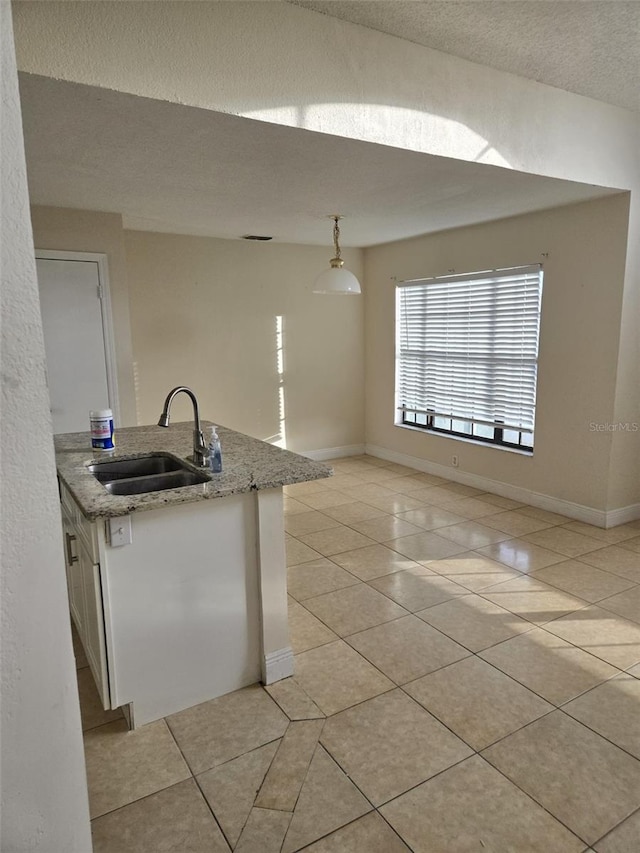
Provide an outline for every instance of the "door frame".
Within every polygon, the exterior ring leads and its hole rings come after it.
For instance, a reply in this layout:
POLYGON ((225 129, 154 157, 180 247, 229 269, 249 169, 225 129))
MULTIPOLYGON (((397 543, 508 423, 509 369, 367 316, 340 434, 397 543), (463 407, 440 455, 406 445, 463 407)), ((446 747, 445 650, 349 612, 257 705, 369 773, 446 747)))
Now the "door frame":
POLYGON ((92 262, 96 264, 98 276, 98 295, 100 303, 109 405, 113 412, 114 426, 120 426, 120 411, 117 376, 117 365, 109 282, 107 255, 103 253, 90 253, 84 252, 35 249, 35 260, 56 260, 76 262, 92 262))

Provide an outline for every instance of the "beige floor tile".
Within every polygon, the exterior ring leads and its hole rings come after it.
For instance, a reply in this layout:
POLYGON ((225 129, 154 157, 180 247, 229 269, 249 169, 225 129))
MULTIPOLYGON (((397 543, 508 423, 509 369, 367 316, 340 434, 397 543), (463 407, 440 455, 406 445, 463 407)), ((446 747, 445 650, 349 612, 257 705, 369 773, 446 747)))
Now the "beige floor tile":
POLYGON ((640 809, 614 829, 603 839, 594 845, 594 850, 598 853, 637 853, 639 845, 638 840, 640 837, 640 809))
POLYGON ((630 674, 637 678, 640 678, 640 663, 635 665, 627 668, 626 671, 630 674))
POLYGON ((331 489, 319 492, 315 494, 303 495, 298 499, 312 508, 318 510, 323 510, 327 508, 332 508, 347 504, 355 500, 354 498, 341 491, 331 489))
POLYGON ((589 654, 541 628, 535 629, 480 652, 480 656, 552 703, 560 705, 614 676, 618 670, 600 659, 589 654))
POLYGON ((619 543, 622 548, 629 550, 637 554, 640 553, 640 536, 628 539, 619 543))
POLYGON ((634 539, 638 532, 623 525, 607 529, 597 527, 584 523, 576 521, 571 522, 563 525, 565 529, 588 536, 602 541, 607 544, 617 544, 626 540, 634 539))
POLYGON ((177 853, 181 851, 192 853, 227 853, 230 849, 194 781, 188 779, 94 820, 92 824, 93 853, 123 853, 127 851, 138 853, 177 853))
POLYGON ((520 502, 498 495, 490 493, 483 493, 478 497, 483 501, 494 505, 505 510, 514 510, 522 508, 525 505, 520 502))
POLYGON ((442 560, 427 563, 429 570, 449 578, 469 590, 476 592, 513 578, 519 577, 520 573, 477 552, 467 551, 442 560))
POLYGON ((412 853, 377 812, 371 812, 306 848, 305 853, 412 853))
POLYGON ((592 605, 587 608, 568 615, 547 625, 547 630, 573 644, 621 669, 626 669, 640 661, 640 626, 596 605, 592 605))
POLYGON ((394 687, 393 683, 342 640, 296 655, 295 661, 295 680, 325 714, 330 715, 384 692, 394 687))
POLYGON ((509 534, 513 537, 516 537, 542 530, 550 526, 549 522, 533 517, 517 511, 507 511, 492 516, 484 517, 482 523, 485 525, 509 534))
POLYGON ((412 496, 426 504, 440 506, 453 502, 467 498, 468 496, 457 493, 449 488, 449 483, 437 486, 429 485, 422 489, 412 492, 412 496))
POLYGON ((254 805, 259 808, 293 812, 325 721, 317 719, 290 723, 263 782, 254 805))
POLYGON ((371 811, 371 806, 323 748, 319 746, 314 755, 297 804, 296 809, 282 848, 282 853, 294 853, 312 842, 371 811))
POLYGON ((368 584, 412 613, 459 596, 468 595, 468 590, 445 577, 440 576, 421 566, 419 568, 395 573, 371 580, 368 584))
POLYGON ((400 685, 468 656, 469 651, 453 641, 417 617, 410 615, 350 636, 347 642, 396 684, 400 685))
POLYGON ((289 516, 302 513, 306 513, 310 511, 309 506, 291 497, 285 495, 283 501, 283 511, 285 516, 289 516))
POLYGON ((287 716, 292 720, 300 720, 324 718, 324 714, 291 676, 275 683, 264 687, 287 716))
POLYGON ((302 563, 319 559, 322 555, 298 540, 289 536, 285 538, 285 545, 287 566, 298 565, 302 563))
POLYGON ((255 807, 251 812, 235 849, 236 853, 280 853, 283 841, 289 826, 292 814, 281 811, 273 811, 255 807))
POLYGON ((497 514, 495 504, 485 501, 483 495, 477 498, 463 498, 459 496, 458 498, 450 501, 443 502, 441 508, 454 513, 467 519, 474 519, 497 514))
POLYGON ((459 597, 419 612, 416 615, 465 647, 475 652, 485 649, 521 633, 531 630, 531 623, 477 595, 471 594, 463 597, 459 597))
POLYGON ((360 499, 389 514, 396 514, 404 512, 424 506, 423 502, 411 495, 405 495, 398 493, 392 493, 390 497, 371 497, 367 496, 360 499))
POLYGON ((472 754, 471 750, 430 714, 400 690, 395 690, 337 714, 326 721, 321 738, 322 744, 373 804, 378 806, 472 754))
POLYGON ((553 706, 495 668, 476 657, 469 657, 423 677, 405 686, 405 690, 422 705, 475 750, 482 749, 552 710, 553 706))
POLYGON ((364 581, 399 571, 412 569, 418 567, 418 563, 381 544, 376 544, 368 547, 333 555, 331 560, 338 564, 360 579, 364 581))
POLYGON ((323 511, 326 515, 332 517, 341 523, 347 525, 358 522, 386 516, 386 513, 368 504, 358 501, 353 502, 334 507, 330 507, 323 511))
POLYGON ((331 479, 331 487, 333 490, 340 491, 346 488, 362 485, 366 481, 359 473, 337 472, 331 479))
POLYGON ((329 556, 375 544, 371 539, 350 528, 342 525, 332 529, 304 535, 299 537, 302 542, 324 556, 329 556))
POLYGON ((327 558, 319 559, 288 568, 288 590, 290 595, 299 601, 359 583, 358 578, 338 566, 327 558))
POLYGON ((415 480, 414 476, 410 475, 404 475, 404 476, 393 478, 395 479, 386 480, 384 484, 386 488, 390 489, 398 493, 410 496, 414 492, 418 491, 425 488, 425 483, 415 480))
POLYGON ((560 554, 533 544, 522 539, 515 538, 506 541, 493 544, 477 549, 483 554, 521 572, 531 572, 562 561, 566 559, 560 554))
POLYGON ((306 512, 293 514, 285 518, 285 531, 294 537, 299 535, 328 529, 338 526, 339 522, 325 514, 316 510, 310 510, 306 512))
POLYGON ((133 731, 129 731, 123 719, 90 730, 84 735, 85 757, 91 818, 97 817, 190 777, 191 773, 163 720, 151 723, 133 731))
POLYGON ((264 746, 246 753, 198 776, 197 781, 218 822, 231 846, 235 846, 254 804, 255 798, 278 748, 280 741, 274 741, 264 746))
POLYGON ((473 756, 382 807, 381 812, 415 853, 512 853, 580 853, 585 845, 537 804, 478 756, 473 756))
POLYGON ((363 482, 370 483, 378 483, 384 485, 386 488, 387 481, 397 479, 397 474, 387 468, 382 466, 372 467, 370 471, 366 472, 361 472, 357 475, 363 482))
POLYGON ((392 471, 398 475, 406 476, 410 476, 414 475, 419 472, 415 469, 398 463, 388 463, 386 466, 388 470, 392 471))
POLYGON ((259 685, 253 685, 201 704, 167 717, 167 722, 180 748, 194 773, 198 774, 283 736, 289 721, 269 695, 259 685))
POLYGON ((562 707, 562 710, 640 759, 640 681, 629 674, 621 674, 598 686, 562 707))
POLYGON ((620 576, 628 579, 636 583, 640 583, 640 557, 630 550, 617 546, 608 546, 600 550, 587 554, 582 557, 582 561, 601 569, 612 572, 620 576))
POLYGON ((419 562, 442 559, 468 550, 466 547, 442 537, 436 533, 425 531, 420 533, 395 539, 387 543, 388 547, 409 558, 419 562))
POLYGON ((374 519, 361 522, 354 522, 351 526, 356 530, 377 542, 383 542, 416 533, 423 533, 423 528, 401 519, 393 515, 387 515, 374 519))
POLYGON ((640 806, 640 762, 558 710, 540 719, 484 751, 483 756, 586 842, 593 843, 640 806))
POLYGON ((421 487, 442 485, 449 482, 447 479, 424 472, 417 472, 411 475, 407 475, 408 477, 421 485, 421 487))
POLYGON ((323 478, 323 479, 286 485, 282 488, 284 493, 287 497, 294 497, 298 499, 303 496, 319 493, 331 489, 331 478, 323 478))
MULTIPOLYGON (((533 572, 530 576, 575 595, 591 603, 599 601, 633 586, 632 582, 608 572, 603 571, 578 560, 570 560, 533 572)), ((638 616, 640 620, 640 604, 638 616)))
POLYGON ((395 496, 395 492, 390 489, 385 488, 383 484, 369 483, 364 483, 355 487, 345 489, 344 494, 354 500, 368 503, 370 500, 388 498, 395 496))
POLYGON ((491 544, 509 539, 511 535, 488 527, 482 523, 475 521, 466 521, 459 524, 449 526, 438 529, 438 535, 444 537, 464 546, 466 549, 471 550, 491 544))
POLYGON ((615 595, 600 601, 598 605, 604 608, 634 622, 640 623, 640 586, 634 586, 634 587, 615 595))
POLYGON ((400 513, 398 517, 423 529, 428 530, 432 530, 450 525, 459 523, 465 521, 464 517, 438 507, 429 505, 421 508, 400 513))
POLYGON ((586 606, 587 602, 542 582, 531 576, 523 575, 484 590, 481 596, 537 625, 541 625, 586 606))
POLYGON ((447 491, 458 496, 465 497, 478 497, 485 494, 483 490, 461 483, 460 483, 450 481, 442 485, 447 491))
POLYGON ((77 670, 77 676, 82 726, 83 732, 109 722, 123 718, 122 709, 104 711, 90 668, 88 666, 77 670))
POLYGON ((565 516, 536 507, 525 505, 520 508, 519 511, 525 514, 548 522, 552 525, 560 525, 567 524, 573 520, 565 516))
POLYGON ((555 526, 534 533, 528 534, 522 537, 527 541, 549 550, 555 551, 568 557, 577 557, 583 554, 602 548, 602 544, 600 540, 577 533, 560 526, 555 526))
MULTIPOLYGON (((359 582, 353 586, 305 600, 305 607, 338 635, 343 637, 406 615, 406 610, 366 584, 359 582)), ((396 574, 387 577, 396 578, 396 574)))
POLYGON ((289 596, 288 613, 289 630, 291 646, 295 654, 300 653, 336 640, 338 636, 312 614, 308 610, 289 596))

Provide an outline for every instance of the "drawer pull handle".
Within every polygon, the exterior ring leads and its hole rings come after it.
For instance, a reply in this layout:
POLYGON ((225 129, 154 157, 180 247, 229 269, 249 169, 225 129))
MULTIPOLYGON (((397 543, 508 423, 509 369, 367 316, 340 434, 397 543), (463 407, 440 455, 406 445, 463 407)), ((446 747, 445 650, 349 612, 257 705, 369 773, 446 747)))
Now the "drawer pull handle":
POLYGON ((65 532, 66 540, 67 560, 70 565, 78 561, 78 556, 73 554, 72 548, 72 544, 77 538, 76 536, 65 532))

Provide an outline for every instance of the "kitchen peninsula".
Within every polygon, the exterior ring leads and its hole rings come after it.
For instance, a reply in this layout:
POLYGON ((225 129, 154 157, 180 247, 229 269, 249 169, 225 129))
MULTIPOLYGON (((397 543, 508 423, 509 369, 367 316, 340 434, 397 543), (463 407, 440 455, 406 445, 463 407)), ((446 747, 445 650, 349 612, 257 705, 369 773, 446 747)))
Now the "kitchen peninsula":
POLYGON ((152 454, 179 458, 184 464, 192 450, 193 423, 174 423, 168 430, 154 425, 117 430, 115 453, 93 452, 89 433, 69 433, 54 437, 62 507, 70 607, 105 709, 123 706, 132 728, 261 680, 268 684, 293 674, 293 657, 288 639, 282 486, 331 476, 330 467, 226 428, 218 427, 223 450, 223 473, 206 472, 205 483, 136 494, 110 494, 87 466, 109 460, 132 460, 152 454))

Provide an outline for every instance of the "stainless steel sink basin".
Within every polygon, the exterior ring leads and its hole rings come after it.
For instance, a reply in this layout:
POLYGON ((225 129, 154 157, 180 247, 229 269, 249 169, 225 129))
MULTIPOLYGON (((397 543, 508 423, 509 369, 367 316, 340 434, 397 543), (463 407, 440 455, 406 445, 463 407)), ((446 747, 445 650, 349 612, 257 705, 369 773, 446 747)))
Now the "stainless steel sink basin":
POLYGON ((177 471, 191 471, 190 467, 177 458, 166 454, 152 454, 147 456, 126 460, 114 460, 95 463, 88 466, 88 470, 101 482, 108 482, 124 478, 141 477, 177 471))
POLYGON ((180 470, 146 476, 142 476, 126 479, 121 479, 103 483, 104 486, 109 493, 115 495, 130 495, 165 490, 206 483, 210 479, 207 475, 188 470, 180 470))
POLYGON ((94 463, 88 466, 88 470, 101 482, 109 493, 115 495, 129 495, 160 491, 205 483, 210 479, 207 475, 194 469, 178 458, 168 454, 151 454, 147 456, 128 460, 114 460, 94 463))

